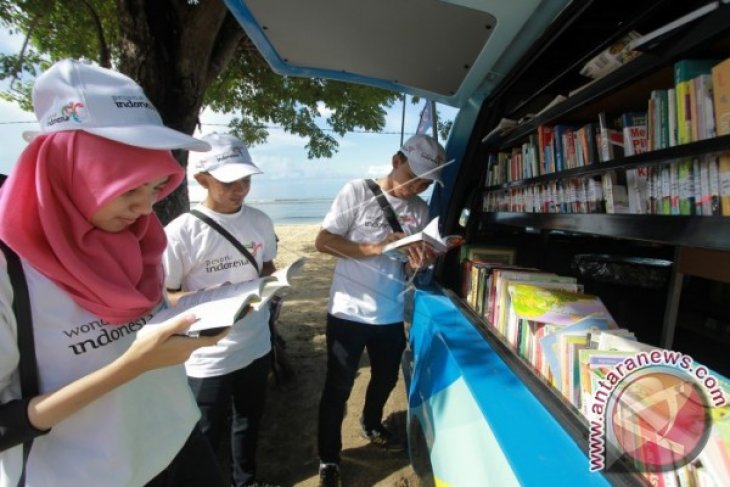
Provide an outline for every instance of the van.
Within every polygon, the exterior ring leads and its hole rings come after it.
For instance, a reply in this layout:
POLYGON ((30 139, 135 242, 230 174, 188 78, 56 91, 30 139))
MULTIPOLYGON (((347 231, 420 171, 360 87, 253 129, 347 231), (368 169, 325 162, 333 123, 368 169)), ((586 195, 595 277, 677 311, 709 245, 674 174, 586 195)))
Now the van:
POLYGON ((730 135, 729 111, 730 6, 727 1, 411 0, 330 1, 324 0, 226 0, 226 4, 274 70, 284 75, 325 77, 412 94, 459 109, 445 150, 454 163, 444 169, 444 187, 434 189, 429 209, 443 223, 443 234, 463 234, 467 244, 441 257, 429 281, 422 281, 409 297, 409 346, 403 362, 408 389, 408 434, 410 459, 425 485, 472 486, 727 485, 730 480, 730 422, 727 403, 730 332, 730 135), (582 332, 568 335, 566 326, 585 325, 582 332), (547 316, 546 311, 567 310, 561 317, 547 316))

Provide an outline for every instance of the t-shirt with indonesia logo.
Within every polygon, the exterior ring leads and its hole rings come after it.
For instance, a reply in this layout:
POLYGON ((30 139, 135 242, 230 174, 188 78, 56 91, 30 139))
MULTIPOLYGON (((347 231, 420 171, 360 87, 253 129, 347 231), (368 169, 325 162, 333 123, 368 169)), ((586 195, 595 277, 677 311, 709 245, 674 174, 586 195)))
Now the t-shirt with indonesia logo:
MULTIPOLYGON (((168 238, 168 246, 163 258, 166 274, 166 288, 187 291, 198 290, 218 286, 226 282, 241 282, 258 278, 257 271, 244 255, 217 231, 191 213, 185 213, 169 223, 165 230, 168 238)), ((213 346, 197 349, 186 363, 187 374, 192 377, 201 378, 223 375, 245 367, 271 350, 270 334, 268 326, 269 309, 265 307, 259 311, 249 313, 244 321, 234 325, 226 337, 213 346)), ((271 261, 276 257, 276 238, 272 221, 264 212, 246 205, 234 214, 224 214, 213 211, 201 204, 195 208, 213 219, 232 234, 254 256, 260 270, 264 262, 271 261)))
MULTIPOLYGON (((50 432, 34 440, 26 470, 26 486, 97 487, 101 485, 115 487, 143 485, 166 467, 182 447, 199 418, 199 412, 188 385, 183 366, 179 365, 147 372, 111 391, 54 426, 50 432)), ((66 292, 25 262, 23 264, 31 301, 40 393, 51 392, 111 363, 125 352, 133 341, 138 330, 144 326, 147 316, 120 325, 110 325, 77 305, 66 292)), ((5 258, 0 254, 0 403, 20 397, 19 381, 16 373, 19 355, 16 339, 16 322, 12 310, 12 290, 6 270, 5 258)), ((0 452, 0 486, 17 486, 21 465, 22 445, 0 452)))
MULTIPOLYGON (((405 279, 402 262, 386 256, 376 256, 362 259, 341 258, 337 260, 330 292, 328 312, 337 317, 362 323, 375 324, 388 324, 402 321, 404 317, 404 299, 405 279)), ((393 231, 373 194, 362 179, 347 182, 337 195, 322 224, 322 228, 331 233, 342 236, 354 242, 369 243, 380 242, 393 231)), ((406 200, 394 197, 384 192, 406 234, 411 234, 421 230, 428 223, 428 206, 418 195, 406 200)))

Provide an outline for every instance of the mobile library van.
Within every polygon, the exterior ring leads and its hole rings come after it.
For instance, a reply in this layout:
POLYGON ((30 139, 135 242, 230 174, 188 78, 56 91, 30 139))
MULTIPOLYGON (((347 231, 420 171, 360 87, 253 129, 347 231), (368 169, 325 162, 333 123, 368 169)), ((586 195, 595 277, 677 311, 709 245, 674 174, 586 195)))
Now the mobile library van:
POLYGON ((466 244, 441 256, 432 276, 411 293, 409 305, 409 345, 404 362, 409 398, 408 432, 410 456, 425 485, 453 486, 564 485, 730 485, 730 419, 726 376, 730 373, 730 105, 730 6, 727 1, 529 0, 508 2, 493 0, 315 1, 226 0, 228 6, 272 68, 285 75, 326 77, 406 92, 460 109, 446 146, 448 158, 457 161, 445 168, 444 187, 434 188, 430 212, 441 221, 441 234, 464 234, 466 244))

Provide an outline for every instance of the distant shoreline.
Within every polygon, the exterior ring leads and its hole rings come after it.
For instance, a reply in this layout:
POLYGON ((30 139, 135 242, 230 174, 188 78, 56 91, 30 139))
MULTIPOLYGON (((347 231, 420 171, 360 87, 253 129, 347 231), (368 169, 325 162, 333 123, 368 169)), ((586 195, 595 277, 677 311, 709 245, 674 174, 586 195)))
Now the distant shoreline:
MULTIPOLYGON (((310 199, 284 199, 264 201, 260 200, 256 200, 246 201, 246 205, 261 210, 271 218, 275 224, 318 225, 322 222, 332 203, 332 199, 324 198, 312 198, 310 199)), ((195 207, 200 202, 190 201, 191 208, 195 207)))

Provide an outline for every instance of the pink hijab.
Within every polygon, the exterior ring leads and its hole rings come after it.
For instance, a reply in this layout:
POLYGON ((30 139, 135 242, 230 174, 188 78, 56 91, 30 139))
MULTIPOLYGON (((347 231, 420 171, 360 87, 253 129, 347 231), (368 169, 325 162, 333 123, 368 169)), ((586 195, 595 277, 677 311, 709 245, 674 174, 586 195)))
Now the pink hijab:
POLYGON ((78 130, 39 136, 25 149, 0 192, 0 238, 28 263, 68 292, 78 305, 111 323, 122 323, 138 318, 152 309, 162 299, 163 277, 161 257, 167 242, 161 223, 154 214, 140 217, 131 226, 114 234, 91 225, 91 217, 100 207, 126 192, 150 181, 169 176, 169 181, 160 194, 160 200, 173 191, 183 179, 185 172, 168 151, 138 148, 109 140, 78 130))

